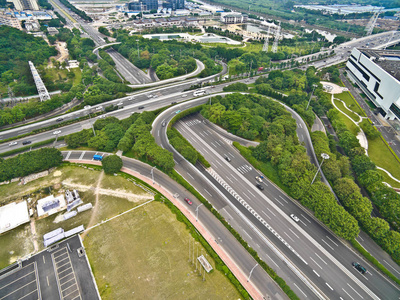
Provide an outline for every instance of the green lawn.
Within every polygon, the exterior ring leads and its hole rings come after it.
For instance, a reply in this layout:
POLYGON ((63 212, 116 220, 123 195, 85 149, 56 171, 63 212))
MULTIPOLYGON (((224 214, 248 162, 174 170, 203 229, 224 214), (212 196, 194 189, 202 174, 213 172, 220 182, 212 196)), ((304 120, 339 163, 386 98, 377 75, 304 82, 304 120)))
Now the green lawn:
MULTIPOLYGON (((85 238, 84 243, 102 299, 221 299, 239 299, 240 296, 233 286, 223 274, 216 270, 206 276, 205 282, 195 271, 195 267, 189 260, 189 241, 193 245, 193 239, 183 223, 177 221, 175 216, 166 206, 158 202, 153 202, 91 230, 85 238)), ((208 256, 203 248, 198 244, 198 253, 206 256, 213 267, 215 262, 208 256)))
POLYGON ((344 92, 340 94, 335 94, 334 97, 342 100, 346 103, 347 107, 361 116, 366 116, 365 112, 362 110, 351 96, 349 92, 344 92))
POLYGON ((382 170, 376 170, 384 177, 383 182, 385 182, 389 184, 393 187, 396 188, 400 188, 400 183, 390 178, 386 173, 387 172, 380 171, 382 170))
POLYGON ((368 153, 372 161, 378 166, 385 169, 389 172, 396 178, 400 180, 400 164, 381 139, 382 138, 377 138, 373 140, 369 140, 369 146, 368 153))
POLYGON ((31 234, 30 225, 31 224, 27 223, 16 228, 0 236, 0 269, 1 269, 15 262, 19 258, 23 257, 34 251, 33 243, 31 239, 31 234))
POLYGON ((353 119, 356 122, 360 121, 360 117, 352 111, 351 111, 345 107, 345 105, 339 100, 334 99, 334 102, 337 107, 343 112, 353 119))
POLYGON ((352 133, 355 135, 357 135, 360 129, 347 117, 341 113, 340 112, 338 117, 342 120, 341 121, 346 124, 346 126, 350 131, 352 133))

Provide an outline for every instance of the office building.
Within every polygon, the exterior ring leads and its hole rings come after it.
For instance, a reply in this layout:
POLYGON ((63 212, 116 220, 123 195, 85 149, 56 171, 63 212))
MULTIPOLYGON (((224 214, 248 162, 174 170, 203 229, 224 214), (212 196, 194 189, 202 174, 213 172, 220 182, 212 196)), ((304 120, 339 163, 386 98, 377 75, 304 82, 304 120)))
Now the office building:
POLYGON ((12 2, 14 5, 15 9, 20 11, 25 10, 39 11, 39 6, 36 0, 7 0, 7 2, 12 2))
POLYGON ((230 12, 231 13, 222 13, 221 16, 221 22, 222 22, 226 24, 234 24, 243 23, 247 22, 248 16, 245 14, 238 13, 234 13, 230 12))
POLYGON ((135 1, 128 4, 128 7, 130 11, 145 11, 158 10, 158 0, 138 0, 140 1, 135 1))
POLYGON ((348 76, 353 82, 357 84, 367 97, 379 108, 381 113, 386 119, 393 120, 395 119, 400 120, 400 51, 396 50, 384 50, 362 49, 354 48, 350 56, 346 65, 348 76))
POLYGON ((165 0, 163 4, 163 7, 169 9, 175 10, 180 9, 184 9, 185 7, 185 0, 165 0))
POLYGON ((22 28, 19 20, 13 16, 14 15, 4 13, 0 13, 0 25, 4 25, 16 28, 17 29, 22 30, 22 28))

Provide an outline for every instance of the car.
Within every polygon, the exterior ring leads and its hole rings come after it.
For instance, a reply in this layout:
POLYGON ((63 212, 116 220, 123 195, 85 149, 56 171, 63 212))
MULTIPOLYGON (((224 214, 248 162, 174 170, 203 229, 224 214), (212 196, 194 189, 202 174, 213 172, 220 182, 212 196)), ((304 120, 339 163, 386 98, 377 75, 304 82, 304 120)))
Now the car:
POLYGON ((187 94, 184 94, 180 97, 184 98, 187 97, 187 94))
POLYGON ((123 102, 121 102, 116 105, 118 106, 122 106, 123 104, 123 102))
POLYGON ((18 144, 18 142, 11 142, 10 141, 9 146, 14 146, 18 144))
POLYGON ((166 122, 162 122, 162 127, 165 127, 166 126, 166 122))
POLYGON ((364 274, 368 271, 366 269, 357 262, 353 262, 352 264, 357 270, 363 274, 364 274))
POLYGON ((212 84, 211 88, 215 88, 214 84, 213 86, 212 84))
POLYGON ((61 133, 61 130, 57 130, 52 133, 55 135, 59 135, 57 134, 61 133))
POLYGON ((178 102, 174 101, 172 102, 170 103, 172 104, 176 104, 178 102))
POLYGON ((257 188, 261 189, 259 190, 264 190, 264 188, 260 183, 256 183, 257 188))
POLYGON ((86 105, 85 107, 84 105, 84 109, 90 109, 92 107, 90 105, 86 105))
POLYGON ((175 113, 177 114, 181 112, 181 110, 177 110, 175 113))
POLYGON ((60 122, 64 120, 63 118, 59 118, 55 120, 58 122, 60 122))
POLYGON ((231 159, 228 155, 224 154, 225 159, 229 162, 231 161, 231 159))
POLYGON ((31 144, 31 141, 29 140, 25 140, 27 141, 23 141, 23 145, 31 144))
POLYGON ((190 205, 192 205, 193 204, 191 200, 188 198, 186 197, 184 198, 185 202, 186 202, 190 205))
POLYGON ((152 98, 153 96, 154 95, 150 94, 146 96, 149 98, 152 98))
POLYGON ((157 98, 158 96, 159 95, 154 95, 153 98, 157 98))
POLYGON ((96 110, 102 110, 104 108, 101 106, 97 107, 96 106, 96 110))
POLYGON ((299 222, 300 219, 295 215, 294 214, 290 214, 290 216, 295 222, 299 222))
POLYGON ((139 106, 138 109, 144 109, 144 106, 139 106))
POLYGON ((264 182, 263 181, 261 176, 256 176, 255 179, 260 183, 264 182))

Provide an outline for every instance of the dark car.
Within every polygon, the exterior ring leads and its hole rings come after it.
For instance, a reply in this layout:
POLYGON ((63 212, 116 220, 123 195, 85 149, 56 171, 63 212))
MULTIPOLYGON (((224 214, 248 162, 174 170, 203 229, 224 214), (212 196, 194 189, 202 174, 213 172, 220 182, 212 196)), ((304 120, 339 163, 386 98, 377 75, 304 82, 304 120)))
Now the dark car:
POLYGON ((191 200, 190 199, 186 197, 186 198, 183 199, 190 205, 192 205, 193 204, 191 200))
POLYGON ((261 189, 259 190, 264 190, 264 188, 260 183, 256 183, 257 188, 261 189))
POLYGON ((25 141, 23 141, 23 145, 31 144, 31 141, 29 140, 25 141))
POLYGON ((357 270, 363 274, 365 274, 367 271, 365 268, 358 263, 357 262, 353 262, 352 264, 357 270))
POLYGON ((230 162, 231 160, 231 158, 227 155, 225 154, 224 156, 227 161, 230 162))
POLYGON ((58 122, 60 122, 64 120, 63 118, 59 118, 55 120, 58 122))
POLYGON ((176 104, 178 102, 174 101, 172 102, 170 103, 172 104, 176 104))
POLYGON ((144 109, 144 106, 139 106, 138 109, 144 109))

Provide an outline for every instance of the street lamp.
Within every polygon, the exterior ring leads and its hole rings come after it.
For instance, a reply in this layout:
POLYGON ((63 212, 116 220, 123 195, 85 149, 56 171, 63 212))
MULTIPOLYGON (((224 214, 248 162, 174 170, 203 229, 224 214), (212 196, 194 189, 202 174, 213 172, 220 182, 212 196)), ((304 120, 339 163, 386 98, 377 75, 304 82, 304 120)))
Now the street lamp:
POLYGON ((89 123, 93 131, 94 136, 96 136, 94 128, 92 123, 91 120, 90 107, 88 111, 89 115, 89 120, 90 118, 89 123))
POLYGON ((254 269, 258 266, 258 262, 251 270, 249 274, 249 276, 247 280, 248 283, 249 281, 251 276, 253 271, 254 271, 254 269))
POLYGON ((316 90, 314 89, 318 86, 315 84, 313 84, 313 89, 309 100, 307 105, 306 109, 307 111, 310 104, 311 100, 311 99, 313 95, 313 92, 316 90))
POLYGON ((321 157, 323 158, 321 164, 320 164, 318 169, 311 183, 311 185, 313 184, 315 180, 317 175, 320 170, 325 159, 329 159, 330 158, 328 154, 324 153, 321 153, 321 157))
POLYGON ((196 212, 196 223, 198 220, 198 211, 199 207, 203 205, 203 203, 201 203, 201 204, 197 206, 195 210, 196 212))

